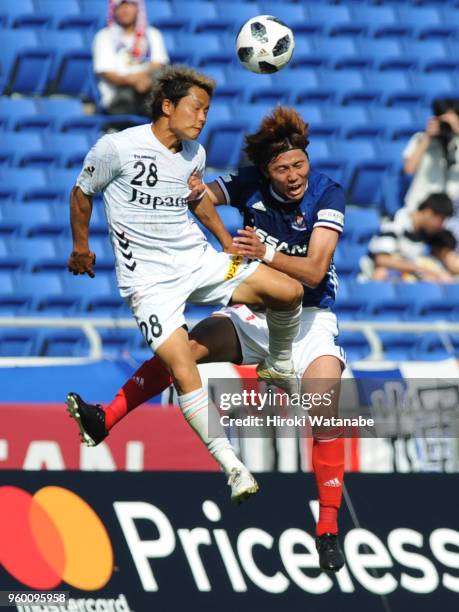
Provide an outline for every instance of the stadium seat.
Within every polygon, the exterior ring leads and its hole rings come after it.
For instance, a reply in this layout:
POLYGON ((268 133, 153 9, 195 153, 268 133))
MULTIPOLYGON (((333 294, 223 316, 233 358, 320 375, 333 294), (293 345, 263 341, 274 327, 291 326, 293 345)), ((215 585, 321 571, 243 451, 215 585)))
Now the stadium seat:
POLYGON ((37 355, 36 336, 35 330, 21 329, 7 329, 0 331, 0 357, 25 357, 37 355))
POLYGON ((345 229, 344 236, 347 241, 357 244, 367 244, 370 238, 379 232, 380 228, 380 220, 378 212, 373 209, 367 209, 350 206, 346 209, 345 222, 345 229))
POLYGON ((92 64, 92 55, 90 51, 80 50, 66 52, 62 54, 62 59, 56 79, 55 89, 56 93, 94 100, 96 95, 96 90, 92 64))
POLYGON ((443 360, 454 356, 455 348, 449 339, 445 339, 445 335, 440 335, 432 332, 423 334, 418 341, 418 342, 412 355, 412 359, 419 360, 443 360))
POLYGON ((379 332, 378 335, 381 341, 385 359, 397 361, 407 361, 412 360, 415 354, 415 348, 419 340, 420 336, 414 333, 405 333, 379 332))
POLYGON ((260 7, 254 2, 245 2, 237 0, 234 1, 230 0, 217 0, 215 3, 217 11, 217 15, 220 19, 229 21, 230 19, 232 23, 232 28, 235 32, 239 30, 242 25, 249 19, 258 15, 262 14, 260 7))
POLYGON ((421 41, 406 39, 403 44, 405 52, 408 57, 416 58, 417 62, 424 62, 439 59, 447 58, 449 55, 446 44, 440 41, 421 41))
POLYGON ((52 218, 52 212, 49 206, 45 203, 37 204, 32 206, 22 205, 14 204, 10 204, 2 207, 2 219, 1 223, 5 222, 15 224, 20 232, 22 236, 28 236, 33 228, 50 222, 52 218))
POLYGON ((64 167, 72 167, 81 168, 85 156, 89 150, 90 145, 85 134, 76 134, 72 133, 68 134, 57 133, 52 133, 45 136, 44 139, 48 150, 58 154, 64 167))
POLYGON ((50 114, 58 118, 64 118, 76 116, 82 114, 83 112, 82 106, 80 101, 75 99, 55 98, 40 98, 36 103, 39 112, 45 114, 50 114))
POLYGON ((16 58, 14 66, 11 70, 4 92, 9 95, 14 93, 18 93, 28 95, 40 95, 44 93, 47 87, 50 71, 54 58, 54 50, 50 48, 41 47, 36 49, 31 49, 18 52, 16 58))
POLYGON ((48 263, 53 264, 57 254, 53 240, 48 238, 39 237, 33 238, 29 237, 25 238, 20 238, 10 239, 10 244, 12 257, 24 261, 24 267, 30 271, 34 271, 45 266, 48 263))
POLYGON ((320 138, 314 138, 309 144, 307 149, 309 157, 313 164, 322 161, 328 161, 330 155, 330 151, 329 144, 326 139, 320 138))
POLYGON ((6 81, 15 63, 18 54, 26 50, 36 48, 38 45, 38 39, 37 35, 34 31, 22 30, 2 30, 2 52, 0 60, 0 81, 6 81))
POLYGON ((364 334, 360 332, 349 332, 341 331, 335 342, 344 349, 348 361, 352 362, 367 358, 370 354, 371 350, 369 343, 364 334))
POLYGON ((138 348, 141 343, 142 337, 138 329, 102 329, 100 332, 102 342, 104 355, 115 357, 120 355, 125 352, 130 352, 133 348, 138 348))
POLYGON ((206 147, 207 149, 207 166, 221 169, 238 167, 245 131, 249 128, 248 124, 232 122, 228 124, 223 124, 210 130, 206 147))
POLYGON ((84 333, 80 329, 70 330, 53 330, 41 330, 37 335, 38 355, 48 357, 76 357, 87 356, 89 352, 89 343, 84 333))
POLYGON ((324 174, 341 185, 345 187, 348 176, 348 163, 343 160, 330 158, 328 159, 323 159, 311 160, 313 169, 324 174))
MULTIPOLYGON (((33 15, 35 11, 33 0, 16 0, 13 2, 0 3, 0 22, 2 22, 8 27, 12 27, 17 17, 24 15, 33 15)), ((4 30, 2 33, 2 38, 3 36, 4 30)))
MULTIPOLYGON (((419 282, 415 283, 401 283, 397 285, 396 290, 399 301, 406 303, 407 307, 406 313, 404 317, 406 319, 412 318, 419 319, 444 319, 445 315, 440 314, 444 308, 442 287, 436 283, 419 282)), ((446 319, 450 311, 449 307, 446 315, 446 319)))
POLYGON ((388 174, 393 170, 395 162, 389 160, 375 159, 377 160, 361 161, 356 163, 353 176, 350 181, 348 196, 350 203, 359 206, 367 206, 380 207, 382 203, 382 193, 381 186, 384 175, 388 174))
POLYGON ((260 124, 265 115, 272 112, 273 108, 273 104, 263 103, 243 103, 234 105, 234 118, 241 117, 251 125, 251 129, 256 129, 260 124))

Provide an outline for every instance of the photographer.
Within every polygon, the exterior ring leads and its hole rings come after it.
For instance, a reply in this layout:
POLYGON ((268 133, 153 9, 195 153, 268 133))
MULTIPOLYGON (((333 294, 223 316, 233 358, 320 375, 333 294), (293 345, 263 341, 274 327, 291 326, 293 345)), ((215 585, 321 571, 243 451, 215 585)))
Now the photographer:
POLYGON ((432 107, 434 116, 429 119, 425 132, 418 132, 412 136, 403 154, 404 162, 404 170, 406 174, 415 175, 405 197, 405 205, 410 212, 416 210, 421 202, 432 193, 446 192, 452 200, 459 198, 459 99, 440 98, 433 101, 432 107))

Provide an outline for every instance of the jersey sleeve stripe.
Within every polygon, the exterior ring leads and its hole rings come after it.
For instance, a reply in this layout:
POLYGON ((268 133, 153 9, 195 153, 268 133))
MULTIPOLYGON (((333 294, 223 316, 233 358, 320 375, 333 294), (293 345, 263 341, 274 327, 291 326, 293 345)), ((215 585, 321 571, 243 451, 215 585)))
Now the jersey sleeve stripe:
POLYGON ((225 184, 222 178, 223 177, 218 177, 217 176, 216 181, 224 194, 226 199, 226 204, 229 204, 230 202, 230 197, 225 184))
POLYGON ((334 229, 340 232, 343 232, 344 227, 340 224, 332 221, 330 220, 326 220, 328 221, 317 221, 313 226, 313 228, 318 227, 327 227, 333 229, 334 229))

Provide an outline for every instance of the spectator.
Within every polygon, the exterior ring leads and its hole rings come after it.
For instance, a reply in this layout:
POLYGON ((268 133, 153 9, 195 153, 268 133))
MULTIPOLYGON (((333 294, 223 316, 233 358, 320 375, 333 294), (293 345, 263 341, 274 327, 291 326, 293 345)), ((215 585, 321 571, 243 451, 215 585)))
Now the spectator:
POLYGON ((415 175, 405 197, 405 205, 409 211, 416 211, 419 205, 429 195, 433 193, 445 192, 453 200, 459 197, 459 99, 435 99, 432 105, 434 116, 429 119, 425 132, 419 132, 413 135, 404 151, 404 169, 406 174, 415 175))
POLYGON ((94 71, 100 79, 99 87, 103 109, 110 114, 133 114, 150 115, 145 108, 145 103, 150 93, 153 73, 169 61, 163 38, 159 30, 148 26, 145 4, 144 0, 109 0, 108 26, 96 34, 93 44, 94 71))
POLYGON ((447 229, 444 229, 431 237, 428 242, 431 249, 431 255, 437 260, 442 263, 445 269, 451 274, 455 276, 459 276, 459 256, 457 252, 458 243, 453 233, 447 229))
POLYGON ((452 278, 450 273, 439 264, 446 262, 443 249, 437 248, 433 253, 433 257, 427 257, 430 253, 429 243, 442 232, 444 220, 451 216, 453 209, 451 199, 444 193, 430 194, 420 205, 416 211, 410 212, 406 207, 401 209, 397 212, 393 221, 383 222, 380 233, 371 239, 369 245, 369 256, 362 258, 362 270, 366 278, 382 281, 392 278, 404 280, 412 280, 421 279, 425 281, 442 282, 451 282, 452 278))

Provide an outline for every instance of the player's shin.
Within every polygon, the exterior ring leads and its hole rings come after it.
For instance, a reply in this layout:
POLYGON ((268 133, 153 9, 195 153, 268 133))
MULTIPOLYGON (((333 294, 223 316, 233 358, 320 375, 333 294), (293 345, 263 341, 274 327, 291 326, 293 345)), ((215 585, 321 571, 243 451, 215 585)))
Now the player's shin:
POLYGON ((326 533, 338 534, 338 511, 340 507, 342 498, 342 489, 344 474, 344 441, 342 437, 328 439, 325 437, 315 436, 313 441, 312 458, 312 462, 318 491, 319 501, 319 518, 316 528, 316 535, 319 536, 326 533))
POLYGON ((216 407, 209 401, 207 391, 204 387, 194 391, 178 396, 178 400, 180 408, 186 420, 192 428, 202 440, 212 455, 228 476, 234 468, 245 469, 243 465, 236 455, 231 445, 226 436, 222 426, 215 421, 212 426, 212 437, 209 433, 209 409, 217 411, 216 407))
POLYGON ((131 378, 120 388, 115 397, 105 410, 105 422, 107 430, 109 430, 132 410, 161 392, 171 384, 171 378, 169 373, 162 362, 157 356, 143 363, 136 371, 131 378))
POLYGON ((293 310, 283 311, 274 310, 268 307, 266 314, 266 318, 269 331, 269 355, 268 359, 270 364, 280 371, 292 369, 292 344, 299 331, 302 311, 302 306, 301 304, 293 310))

